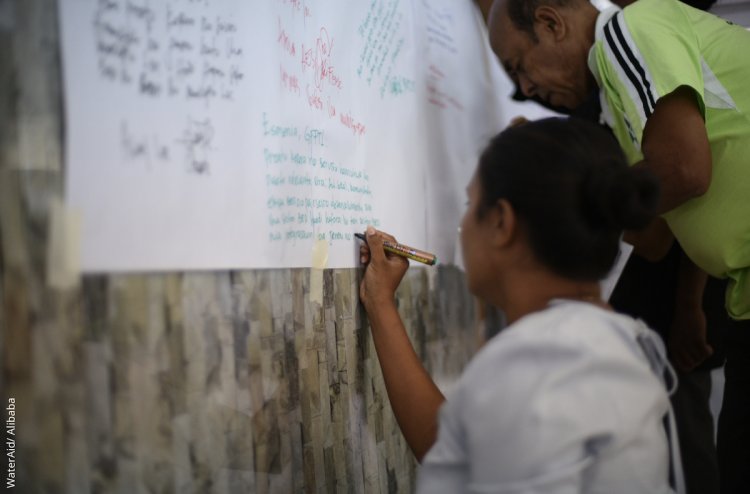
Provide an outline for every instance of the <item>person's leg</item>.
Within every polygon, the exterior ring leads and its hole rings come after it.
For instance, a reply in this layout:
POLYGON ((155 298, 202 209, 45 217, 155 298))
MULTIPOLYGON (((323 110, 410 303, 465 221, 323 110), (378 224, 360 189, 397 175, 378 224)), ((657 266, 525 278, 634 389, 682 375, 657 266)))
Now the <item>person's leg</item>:
POLYGON ((730 325, 725 334, 726 363, 724 368, 725 383, 722 407, 719 417, 717 446, 720 470, 721 494, 734 494, 750 492, 750 320, 730 325))
POLYGON ((711 375, 710 370, 698 370, 679 376, 679 386, 671 398, 676 420, 685 479, 688 494, 717 494, 719 490, 719 471, 717 455, 714 439, 714 425, 709 403, 711 391, 711 375))

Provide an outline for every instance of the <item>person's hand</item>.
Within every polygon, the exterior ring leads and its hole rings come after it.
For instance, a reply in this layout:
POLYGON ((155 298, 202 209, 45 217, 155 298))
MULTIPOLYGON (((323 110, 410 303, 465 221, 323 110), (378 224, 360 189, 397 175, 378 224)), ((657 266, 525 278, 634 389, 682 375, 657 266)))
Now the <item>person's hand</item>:
POLYGON ((369 227, 366 233, 367 243, 360 246, 360 259, 366 268, 360 287, 360 297, 368 312, 384 303, 393 303, 395 291, 409 266, 408 260, 403 257, 387 252, 383 249, 383 241, 387 240, 396 244, 396 239, 392 236, 369 227))
POLYGON ((628 230, 624 232, 623 240, 634 247, 633 252, 646 259, 652 262, 657 262, 667 256, 675 241, 674 236, 669 227, 664 219, 660 217, 656 217, 647 226, 640 230, 628 230))
POLYGON ((677 308, 674 319, 670 328, 668 345, 671 361, 680 372, 685 373, 690 372, 713 354, 713 348, 707 343, 706 334, 706 318, 701 306, 691 304, 677 308))

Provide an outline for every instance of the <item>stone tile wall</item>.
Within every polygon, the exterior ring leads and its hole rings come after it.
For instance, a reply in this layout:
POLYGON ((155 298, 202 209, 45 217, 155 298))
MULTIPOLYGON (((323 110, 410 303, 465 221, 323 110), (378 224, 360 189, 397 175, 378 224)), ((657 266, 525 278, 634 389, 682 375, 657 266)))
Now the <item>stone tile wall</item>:
MULTIPOLYGON (((0 1, 0 313, 1 409, 13 398, 16 410, 15 451, 18 492, 40 493, 169 493, 410 492, 414 487, 416 463, 403 440, 389 406, 366 318, 358 302, 359 269, 326 270, 321 274, 304 269, 83 276, 76 287, 58 290, 49 285, 50 218, 53 201, 62 199, 64 188, 64 140, 56 7, 55 0, 0 1), (311 284, 322 283, 322 302, 311 294, 311 284)), ((411 269, 397 295, 400 310, 419 354, 440 384, 446 387, 459 373, 475 349, 473 300, 466 292, 463 275, 453 267, 411 269)))

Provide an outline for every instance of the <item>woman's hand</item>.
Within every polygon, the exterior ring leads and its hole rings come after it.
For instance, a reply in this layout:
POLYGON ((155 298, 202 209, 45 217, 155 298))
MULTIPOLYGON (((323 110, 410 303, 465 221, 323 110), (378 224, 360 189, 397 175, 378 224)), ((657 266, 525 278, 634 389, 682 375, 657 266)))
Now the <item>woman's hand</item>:
POLYGON ((366 309, 371 329, 371 333, 391 407, 406 440, 419 462, 436 441, 438 428, 438 411, 445 398, 430 377, 413 348, 395 304, 394 294, 410 263, 406 258, 387 252, 383 249, 383 241, 397 242, 394 237, 369 227, 366 233, 367 245, 360 246, 360 258, 366 269, 360 287, 360 297, 366 309))
POLYGON ((376 230, 369 226, 366 232, 367 243, 360 246, 360 260, 366 267, 364 276, 360 286, 360 297, 368 312, 385 303, 393 303, 395 292, 409 265, 408 260, 403 257, 386 252, 383 248, 383 241, 385 240, 396 243, 396 239, 392 236, 376 230))

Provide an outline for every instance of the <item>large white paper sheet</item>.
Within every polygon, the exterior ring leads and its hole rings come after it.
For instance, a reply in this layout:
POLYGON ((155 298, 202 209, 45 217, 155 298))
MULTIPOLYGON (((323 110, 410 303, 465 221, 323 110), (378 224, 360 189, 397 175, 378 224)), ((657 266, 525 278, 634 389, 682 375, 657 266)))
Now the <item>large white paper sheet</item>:
POLYGON ((485 34, 473 1, 371 0, 367 2, 296 0, 64 0, 60 1, 66 117, 66 202, 82 216, 82 268, 87 271, 215 269, 282 267, 356 267, 358 246, 352 234, 371 224, 394 233, 402 242, 435 251, 442 260, 454 259, 456 231, 464 204, 464 189, 482 146, 512 117, 501 112, 509 94, 485 41, 485 34))

